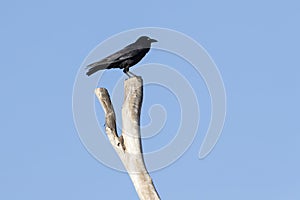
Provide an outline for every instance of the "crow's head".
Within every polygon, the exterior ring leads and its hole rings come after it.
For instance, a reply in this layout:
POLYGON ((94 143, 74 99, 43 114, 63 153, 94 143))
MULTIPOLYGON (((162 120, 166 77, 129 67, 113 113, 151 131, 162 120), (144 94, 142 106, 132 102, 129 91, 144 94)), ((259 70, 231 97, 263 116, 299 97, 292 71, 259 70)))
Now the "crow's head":
POLYGON ((155 42, 159 42, 157 40, 153 39, 149 38, 151 37, 146 36, 142 36, 137 39, 136 43, 146 45, 150 47, 151 43, 155 42))

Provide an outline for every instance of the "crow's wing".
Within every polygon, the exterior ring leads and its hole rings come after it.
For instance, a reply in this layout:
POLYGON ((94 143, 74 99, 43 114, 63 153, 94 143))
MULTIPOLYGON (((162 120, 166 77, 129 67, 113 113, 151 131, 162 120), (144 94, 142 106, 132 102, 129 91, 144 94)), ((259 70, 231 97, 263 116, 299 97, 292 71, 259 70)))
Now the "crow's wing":
POLYGON ((133 58, 134 57, 139 54, 142 48, 141 46, 138 46, 133 43, 120 50, 109 56, 108 56, 101 60, 90 64, 86 67, 87 69, 92 68, 97 66, 98 69, 105 69, 110 66, 114 64, 117 64, 127 59, 133 58))

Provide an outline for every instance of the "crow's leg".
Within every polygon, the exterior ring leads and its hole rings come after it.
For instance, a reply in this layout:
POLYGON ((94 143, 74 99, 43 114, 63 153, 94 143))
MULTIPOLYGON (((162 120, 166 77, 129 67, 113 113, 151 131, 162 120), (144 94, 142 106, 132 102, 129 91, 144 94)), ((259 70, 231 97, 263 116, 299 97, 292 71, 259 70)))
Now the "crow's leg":
POLYGON ((123 72, 130 78, 131 77, 129 73, 129 68, 124 68, 123 72))
POLYGON ((136 77, 138 76, 133 73, 129 71, 128 72, 129 74, 134 76, 136 77))

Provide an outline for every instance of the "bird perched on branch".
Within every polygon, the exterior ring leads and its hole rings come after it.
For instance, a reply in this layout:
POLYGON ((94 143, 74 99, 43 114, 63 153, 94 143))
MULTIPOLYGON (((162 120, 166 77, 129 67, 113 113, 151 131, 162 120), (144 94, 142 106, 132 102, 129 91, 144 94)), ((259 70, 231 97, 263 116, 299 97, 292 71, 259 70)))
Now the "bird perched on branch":
POLYGON ((89 76, 96 72, 100 70, 106 69, 117 68, 123 69, 123 71, 129 78, 130 76, 129 74, 136 76, 131 72, 129 70, 130 67, 136 64, 147 54, 150 49, 151 45, 151 43, 156 42, 158 41, 156 40, 146 36, 140 36, 134 43, 130 44, 124 48, 109 56, 99 61, 90 64, 85 68, 89 70, 85 73, 89 76))

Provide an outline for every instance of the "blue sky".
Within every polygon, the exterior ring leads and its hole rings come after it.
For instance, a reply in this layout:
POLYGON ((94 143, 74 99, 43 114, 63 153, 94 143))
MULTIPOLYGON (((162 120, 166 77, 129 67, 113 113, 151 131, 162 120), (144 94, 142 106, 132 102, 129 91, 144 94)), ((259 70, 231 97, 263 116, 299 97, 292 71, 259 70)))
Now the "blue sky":
MULTIPOLYGON (((135 28, 153 26, 173 29, 184 33, 193 38, 206 49, 217 65, 222 75, 227 95, 227 117, 221 138, 211 154, 203 160, 198 159, 199 148, 209 119, 208 110, 203 106, 204 114, 203 125, 191 146, 179 160, 164 169, 151 173, 155 184, 162 199, 204 199, 208 200, 229 199, 254 199, 295 200, 300 198, 300 144, 300 125, 299 121, 300 105, 299 34, 300 4, 296 1, 209 1, 196 1, 175 3, 174 1, 126 1, 122 2, 110 1, 30 1, 8 1, 0 3, 0 33, 1 77, 0 81, 1 97, 0 111, 1 127, 0 154, 1 158, 0 173, 0 199, 121 199, 138 199, 133 187, 127 174, 115 171, 101 164, 88 153, 80 141, 73 121, 72 106, 72 94, 74 81, 78 70, 85 58, 94 47, 109 37, 122 31, 135 28)), ((155 101, 159 95, 150 95, 158 90, 153 87, 145 92, 148 104, 155 101)), ((158 53, 154 51, 149 53, 143 62, 152 62, 158 53)), ((112 81, 123 76, 121 71, 113 71, 106 74, 113 76, 112 81)), ((168 140, 163 137, 155 142, 156 146, 164 145, 168 140)), ((106 79, 104 85, 110 88, 114 83, 106 79)), ((145 148, 151 149, 151 142, 145 141, 145 148)))

